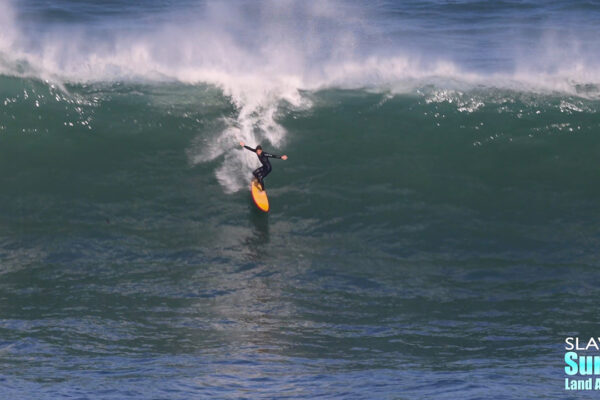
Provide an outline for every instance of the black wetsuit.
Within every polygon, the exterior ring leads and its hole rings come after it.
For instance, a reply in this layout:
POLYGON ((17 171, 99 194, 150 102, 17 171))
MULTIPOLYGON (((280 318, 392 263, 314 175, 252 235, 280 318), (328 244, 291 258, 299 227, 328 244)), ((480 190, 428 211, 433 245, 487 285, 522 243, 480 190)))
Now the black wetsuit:
MULTIPOLYGON (((262 166, 253 171, 253 174, 257 179, 260 184, 264 191, 265 187, 263 179, 271 172, 272 168, 270 163, 269 158, 276 158, 281 159, 281 156, 268 153, 263 150, 260 155, 257 154, 258 158, 262 165, 262 166)), ((256 153, 256 149, 254 149, 248 146, 243 146, 247 149, 256 153)))

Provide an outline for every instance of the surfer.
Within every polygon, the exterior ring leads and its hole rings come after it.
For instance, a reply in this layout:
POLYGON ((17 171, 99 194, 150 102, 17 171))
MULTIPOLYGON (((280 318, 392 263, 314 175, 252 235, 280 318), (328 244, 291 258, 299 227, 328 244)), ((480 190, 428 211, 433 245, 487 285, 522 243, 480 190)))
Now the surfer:
POLYGON ((259 145, 254 149, 250 147, 245 145, 244 142, 240 142, 240 145, 245 148, 256 153, 262 166, 253 171, 254 176, 260 184, 262 190, 264 191, 265 187, 263 179, 271 172, 272 168, 270 163, 269 158, 276 158, 284 160, 288 159, 286 154, 281 156, 268 153, 263 151, 261 146, 259 145))

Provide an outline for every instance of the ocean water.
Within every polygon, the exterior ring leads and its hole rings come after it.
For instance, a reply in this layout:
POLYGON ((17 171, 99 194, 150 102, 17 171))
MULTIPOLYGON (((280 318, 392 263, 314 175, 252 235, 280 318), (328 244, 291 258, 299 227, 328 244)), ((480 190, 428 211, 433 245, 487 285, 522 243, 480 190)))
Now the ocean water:
POLYGON ((594 393, 564 391, 564 338, 598 336, 600 221, 600 2, 579 0, 234 1, 150 0, 144 1, 0 0, 0 397, 8 399, 151 399, 247 398, 450 399, 592 398, 594 393), (272 207, 268 215, 256 211, 247 188, 257 157, 238 146, 240 140, 290 158, 276 161, 266 183, 272 207))

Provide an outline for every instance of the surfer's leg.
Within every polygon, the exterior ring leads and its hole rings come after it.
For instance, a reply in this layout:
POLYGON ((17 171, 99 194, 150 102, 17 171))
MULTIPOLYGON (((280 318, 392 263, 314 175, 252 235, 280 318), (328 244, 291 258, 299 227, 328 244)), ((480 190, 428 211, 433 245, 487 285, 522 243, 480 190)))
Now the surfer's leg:
POLYGON ((260 181, 262 189, 264 190, 265 189, 264 180, 264 178, 272 171, 269 169, 263 168, 261 172, 259 181, 260 181))
POLYGON ((259 181, 260 181, 263 191, 265 188, 264 182, 264 178, 271 172, 271 169, 269 168, 263 167, 262 169, 261 167, 260 177, 259 181))
POLYGON ((252 172, 253 176, 258 180, 259 180, 259 176, 260 176, 263 169, 264 168, 260 167, 258 168, 252 172))
POLYGON ((253 173, 258 182, 261 186, 261 189, 264 190, 264 183, 263 178, 265 175, 265 171, 264 167, 258 167, 253 173))
POLYGON ((263 190, 265 190, 264 180, 263 179, 266 174, 265 173, 263 168, 261 168, 261 170, 258 175, 257 177, 258 179, 259 184, 260 183, 262 191, 263 190))

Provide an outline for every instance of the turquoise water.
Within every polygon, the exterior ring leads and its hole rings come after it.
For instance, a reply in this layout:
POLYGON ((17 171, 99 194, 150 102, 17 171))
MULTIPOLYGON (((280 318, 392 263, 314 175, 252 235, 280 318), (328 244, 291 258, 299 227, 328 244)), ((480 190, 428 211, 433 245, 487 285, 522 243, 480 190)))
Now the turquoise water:
POLYGON ((564 392, 564 338, 597 336, 598 252, 600 116, 597 3, 581 1, 523 2, 426 1, 285 3, 269 2, 87 2, 30 0, 19 3, 1 1, 0 72, 0 379, 5 397, 13 399, 371 398, 581 398, 594 393, 564 392), (247 188, 256 159, 237 145, 240 140, 290 158, 276 161, 266 182, 272 209, 268 215, 256 211, 247 188))

